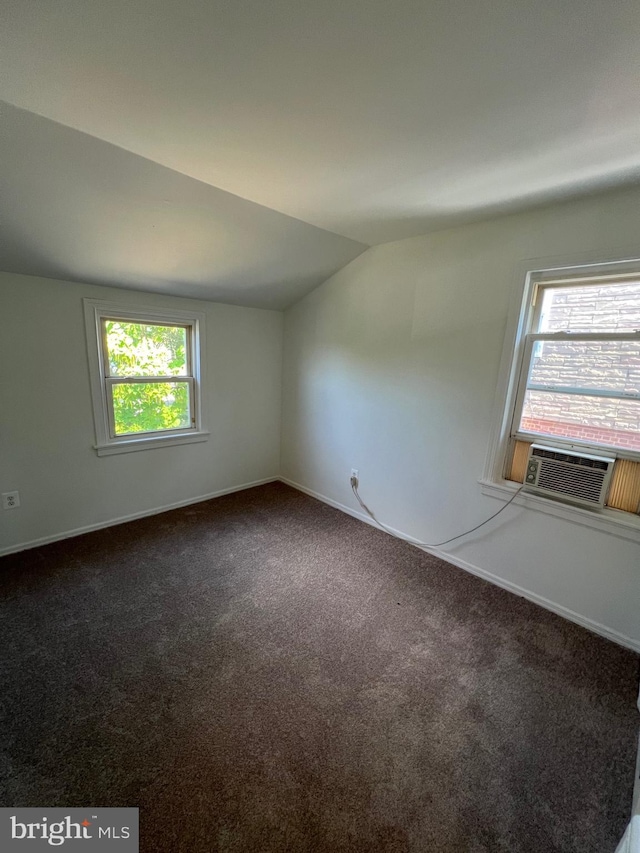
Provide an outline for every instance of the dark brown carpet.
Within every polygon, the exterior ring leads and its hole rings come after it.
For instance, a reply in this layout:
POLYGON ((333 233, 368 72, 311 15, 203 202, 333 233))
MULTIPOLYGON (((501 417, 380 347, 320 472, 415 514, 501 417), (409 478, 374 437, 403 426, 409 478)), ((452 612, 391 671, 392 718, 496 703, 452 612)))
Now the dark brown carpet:
POLYGON ((613 853, 629 815, 636 744, 638 658, 634 654, 278 483, 25 552, 1 561, 1 806, 140 806, 143 851, 251 853, 274 851, 424 851, 428 853, 613 853))

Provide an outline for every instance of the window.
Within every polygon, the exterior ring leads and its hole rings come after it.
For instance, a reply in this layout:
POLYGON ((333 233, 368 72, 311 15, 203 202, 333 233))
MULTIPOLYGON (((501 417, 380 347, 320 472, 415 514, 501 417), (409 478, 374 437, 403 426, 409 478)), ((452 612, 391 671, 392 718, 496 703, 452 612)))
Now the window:
POLYGON ((201 413, 201 364, 204 328, 203 315, 140 309, 85 299, 85 312, 96 436, 96 449, 99 456, 165 445, 206 440, 208 433, 203 429, 201 413))
POLYGON ((640 453, 640 276, 636 279, 612 279, 607 277, 586 282, 578 278, 535 283, 532 293, 528 333, 525 341, 524 356, 513 423, 512 436, 521 439, 557 438, 575 444, 603 447, 615 450, 620 454, 640 453))
MULTIPOLYGON (((640 511, 640 262, 631 262, 526 272, 524 296, 513 348, 504 356, 510 360, 509 380, 505 382, 506 399, 500 435, 496 432, 484 482, 490 494, 504 479, 523 483, 530 445, 536 443, 558 448, 590 451, 616 459, 606 504, 608 508, 636 514, 640 511)), ((623 514, 614 512, 610 517, 617 519, 623 514)), ((638 519, 628 521, 636 528, 638 519)))

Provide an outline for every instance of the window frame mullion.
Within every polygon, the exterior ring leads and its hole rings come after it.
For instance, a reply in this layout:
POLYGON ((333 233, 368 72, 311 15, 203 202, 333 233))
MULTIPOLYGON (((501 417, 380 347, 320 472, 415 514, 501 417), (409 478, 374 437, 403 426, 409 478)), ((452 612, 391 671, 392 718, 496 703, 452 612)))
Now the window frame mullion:
POLYGON ((163 375, 157 376, 137 375, 129 376, 113 376, 105 377, 105 383, 110 384, 139 384, 144 383, 155 384, 168 383, 180 381, 193 381, 192 375, 163 375))
POLYGON ((557 332, 529 332, 527 336, 532 338, 536 341, 565 341, 569 342, 582 341, 600 341, 613 340, 640 341, 640 329, 632 332, 557 332))

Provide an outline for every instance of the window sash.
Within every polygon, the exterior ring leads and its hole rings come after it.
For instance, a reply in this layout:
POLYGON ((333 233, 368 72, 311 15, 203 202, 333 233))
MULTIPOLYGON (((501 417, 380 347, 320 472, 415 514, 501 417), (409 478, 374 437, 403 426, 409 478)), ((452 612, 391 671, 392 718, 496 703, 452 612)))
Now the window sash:
POLYGON ((145 376, 137 375, 125 377, 110 373, 110 362, 106 326, 108 322, 120 322, 141 325, 156 326, 162 328, 178 328, 185 329, 186 344, 185 349, 186 374, 178 375, 171 374, 161 375, 165 380, 170 377, 175 378, 194 378, 192 363, 194 329, 193 325, 175 322, 168 322, 150 321, 128 317, 129 318, 103 315, 100 318, 100 333, 103 373, 105 380, 112 378, 144 380, 145 376))
MULTIPOLYGON (((573 446, 574 445, 588 447, 593 446, 587 441, 542 433, 532 433, 520 429, 525 397, 527 390, 573 394, 577 396, 589 396, 636 400, 640 398, 636 393, 613 392, 603 389, 570 388, 572 386, 538 386, 530 382, 530 378, 533 365, 533 353, 535 345, 538 341, 605 341, 609 340, 624 341, 640 341, 640 330, 635 332, 585 333, 558 332, 552 333, 530 333, 525 336, 524 347, 510 432, 511 439, 522 441, 539 441, 543 438, 573 446)), ((605 444, 597 446, 609 449, 619 456, 640 460, 640 453, 605 444)))
POLYGON ((106 402, 109 425, 109 437, 114 440, 120 440, 134 436, 141 437, 177 434, 196 429, 195 394, 195 382, 193 377, 182 376, 178 377, 158 376, 160 377, 105 377, 106 402), (190 425, 186 427, 183 426, 158 430, 144 430, 133 433, 116 433, 115 414, 113 402, 113 390, 114 385, 131 384, 165 384, 169 381, 173 383, 182 382, 189 385, 189 413, 190 425))
POLYGON ((537 333, 527 335, 525 343, 525 362, 527 366, 526 382, 524 382, 523 397, 526 390, 531 390, 572 394, 586 396, 593 396, 624 399, 640 399, 640 394, 634 392, 612 391, 595 387, 549 385, 531 382, 531 374, 533 367, 533 355, 536 342, 558 342, 562 341, 573 342, 625 341, 640 342, 640 331, 631 333, 569 333, 565 332, 553 333, 537 333))
POLYGON ((584 275, 571 275, 567 278, 561 277, 541 277, 536 281, 532 281, 531 299, 529 306, 528 328, 529 332, 537 332, 540 326, 545 289, 564 289, 583 288, 590 285, 594 286, 618 284, 623 285, 632 282, 636 282, 640 279, 640 275, 637 270, 633 272, 623 273, 584 275))
POLYGON ((111 440, 118 441, 129 439, 133 436, 140 438, 176 434, 183 434, 197 429, 195 381, 192 370, 192 358, 194 329, 193 325, 176 322, 152 321, 129 317, 128 318, 102 315, 100 319, 100 333, 102 352, 103 376, 108 424, 108 435, 111 440), (107 323, 112 321, 144 325, 185 329, 186 346, 185 351, 186 375, 162 374, 153 376, 136 374, 124 376, 116 374, 111 374, 107 333, 107 323), (164 384, 168 382, 173 383, 182 382, 189 384, 189 426, 185 426, 156 430, 145 430, 134 433, 117 433, 116 428, 113 395, 113 386, 123 384, 164 384))

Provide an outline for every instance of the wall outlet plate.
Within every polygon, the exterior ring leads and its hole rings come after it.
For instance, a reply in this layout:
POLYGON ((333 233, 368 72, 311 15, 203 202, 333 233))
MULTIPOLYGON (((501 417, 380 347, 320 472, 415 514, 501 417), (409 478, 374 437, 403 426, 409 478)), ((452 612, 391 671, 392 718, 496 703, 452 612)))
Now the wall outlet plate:
POLYGON ((358 469, 352 468, 350 477, 355 477, 357 481, 359 478, 359 473, 358 469))
POLYGON ((17 490, 10 492, 2 493, 2 508, 6 510, 16 508, 20 506, 20 500, 19 493, 17 490))

